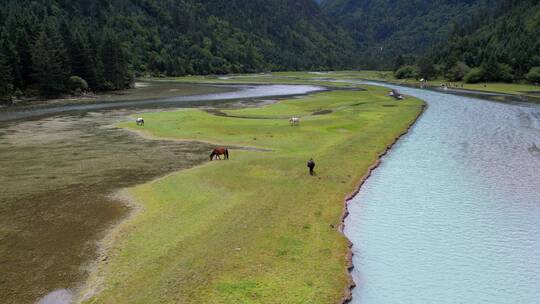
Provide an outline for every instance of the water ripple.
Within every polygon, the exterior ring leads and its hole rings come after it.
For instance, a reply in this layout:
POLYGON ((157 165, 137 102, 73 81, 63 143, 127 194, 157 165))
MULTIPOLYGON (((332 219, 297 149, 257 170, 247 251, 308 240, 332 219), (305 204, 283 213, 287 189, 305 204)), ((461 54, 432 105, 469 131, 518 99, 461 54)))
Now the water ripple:
POLYGON ((408 88, 399 88, 403 93, 423 98, 430 106, 408 135, 397 144, 350 204, 350 215, 346 221, 346 234, 354 244, 353 276, 358 286, 353 292, 353 303, 371 304, 414 303, 540 303, 540 156, 540 107, 536 105, 512 105, 408 88))

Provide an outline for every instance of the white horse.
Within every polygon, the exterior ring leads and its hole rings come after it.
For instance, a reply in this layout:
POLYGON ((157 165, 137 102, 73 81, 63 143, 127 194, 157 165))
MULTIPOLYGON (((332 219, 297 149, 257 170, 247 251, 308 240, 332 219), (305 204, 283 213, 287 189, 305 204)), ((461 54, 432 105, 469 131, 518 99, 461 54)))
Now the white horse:
POLYGON ((299 125, 300 121, 300 118, 298 117, 293 117, 291 118, 290 118, 289 122, 291 125, 292 126, 299 125))
POLYGON ((144 119, 140 117, 136 119, 136 124, 139 126, 144 126, 144 119))

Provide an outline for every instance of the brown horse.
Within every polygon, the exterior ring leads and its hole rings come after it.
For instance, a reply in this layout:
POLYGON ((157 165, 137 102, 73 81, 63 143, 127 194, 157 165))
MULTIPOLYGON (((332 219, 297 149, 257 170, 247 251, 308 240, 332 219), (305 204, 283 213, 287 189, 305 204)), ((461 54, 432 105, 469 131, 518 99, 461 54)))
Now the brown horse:
POLYGON ((224 155, 224 159, 228 159, 229 155, 228 153, 228 149, 226 148, 215 148, 210 155, 210 160, 211 162, 214 158, 214 156, 218 158, 216 159, 221 159, 220 156, 220 155, 224 155))

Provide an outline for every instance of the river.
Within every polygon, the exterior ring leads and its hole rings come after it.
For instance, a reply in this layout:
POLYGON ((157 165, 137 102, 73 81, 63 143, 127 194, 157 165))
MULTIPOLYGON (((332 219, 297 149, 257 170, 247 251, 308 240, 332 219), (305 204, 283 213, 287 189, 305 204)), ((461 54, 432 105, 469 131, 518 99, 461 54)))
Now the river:
POLYGON ((145 139, 130 132, 114 127, 115 123, 129 119, 129 115, 141 115, 145 111, 197 106, 222 107, 255 105, 274 97, 305 94, 325 89, 317 86, 295 85, 228 85, 218 93, 219 88, 170 83, 134 90, 118 99, 90 103, 26 108, 9 108, 0 111, 0 165, 2 169, 0 199, 0 303, 32 303, 43 296, 39 303, 70 303, 72 295, 71 291, 80 286, 91 271, 97 255, 98 243, 110 227, 128 214, 129 208, 117 194, 119 189, 150 181, 165 174, 197 165, 207 161, 211 146, 203 143, 145 139), (163 98, 148 97, 158 93, 167 96, 163 98))
POLYGON ((65 104, 57 106, 31 107, 20 110, 0 109, 0 122, 35 117, 43 117, 65 113, 84 113, 93 111, 119 109, 156 109, 200 106, 211 105, 216 102, 243 99, 280 97, 305 94, 310 92, 326 90, 320 86, 300 85, 261 84, 253 85, 199 85, 195 84, 148 82, 139 89, 149 91, 144 93, 134 89, 130 90, 126 97, 120 96, 116 98, 98 98, 92 102, 65 104), (164 94, 156 91, 152 87, 158 87, 169 94, 164 94), (206 90, 210 93, 193 94, 194 88, 196 92, 206 90), (183 94, 183 90, 189 90, 189 94, 183 94), (150 93, 155 96, 162 95, 158 97, 148 96, 150 93))
POLYGON ((408 134, 400 139, 349 205, 350 214, 345 221, 345 234, 353 242, 353 278, 358 286, 353 291, 353 303, 372 304, 415 303, 473 303, 477 304, 540 303, 540 104, 501 103, 418 89, 386 85, 405 94, 423 99, 429 106, 408 134))

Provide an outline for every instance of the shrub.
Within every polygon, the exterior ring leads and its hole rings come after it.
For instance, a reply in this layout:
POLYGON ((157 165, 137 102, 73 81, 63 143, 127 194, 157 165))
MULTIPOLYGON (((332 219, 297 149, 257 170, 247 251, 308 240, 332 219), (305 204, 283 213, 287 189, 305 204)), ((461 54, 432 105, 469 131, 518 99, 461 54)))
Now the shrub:
POLYGON ((467 83, 477 83, 483 80, 484 72, 482 68, 473 68, 464 76, 463 80, 467 83))
POLYGON ((525 77, 526 77, 527 80, 533 83, 540 83, 540 66, 538 67, 534 67, 530 69, 529 73, 527 73, 525 77))
POLYGON ((499 67, 498 80, 500 80, 506 82, 512 82, 514 78, 513 71, 513 69, 507 64, 500 64, 499 67))
POLYGON ((463 62, 457 62, 456 65, 451 68, 448 72, 447 78, 452 81, 460 81, 464 79, 465 75, 471 70, 469 66, 463 62))
POLYGON ((84 92, 88 90, 88 83, 82 78, 78 76, 71 76, 68 81, 68 85, 70 90, 73 92, 84 92))
POLYGON ((409 65, 405 65, 401 67, 395 72, 395 77, 399 79, 412 78, 418 78, 419 74, 418 69, 416 66, 409 65))

